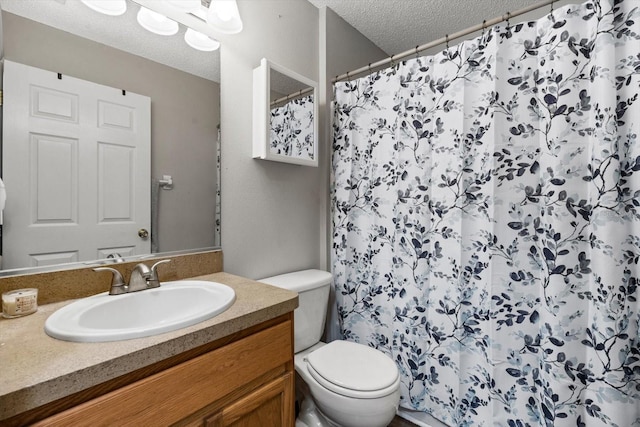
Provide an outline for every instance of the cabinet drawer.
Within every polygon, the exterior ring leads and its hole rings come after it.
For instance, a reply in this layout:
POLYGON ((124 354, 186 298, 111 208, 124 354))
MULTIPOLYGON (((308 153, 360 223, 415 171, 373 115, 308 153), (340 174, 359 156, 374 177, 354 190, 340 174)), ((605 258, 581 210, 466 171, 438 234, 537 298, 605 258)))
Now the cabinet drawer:
POLYGON ((292 322, 288 320, 171 368, 41 421, 37 426, 113 426, 168 425, 178 421, 223 397, 234 390, 270 371, 281 369, 284 375, 287 362, 291 362, 292 354, 292 322))

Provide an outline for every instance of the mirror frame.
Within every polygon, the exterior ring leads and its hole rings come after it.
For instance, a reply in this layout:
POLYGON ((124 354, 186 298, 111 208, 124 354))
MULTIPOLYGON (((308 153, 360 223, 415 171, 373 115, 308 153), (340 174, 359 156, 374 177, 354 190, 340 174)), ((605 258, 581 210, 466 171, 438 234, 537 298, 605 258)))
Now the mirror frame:
POLYGON ((107 258, 88 261, 81 261, 41 266, 17 268, 4 270, 0 270, 0 280, 4 278, 27 275, 48 273, 106 266, 113 266, 121 263, 136 262, 145 262, 150 259, 168 258, 177 256, 210 252, 221 252, 223 247, 217 246, 179 250, 135 255, 115 259, 111 258, 107 258))
POLYGON ((253 72, 253 158, 314 167, 318 166, 318 137, 319 123, 318 116, 319 112, 318 99, 318 86, 317 82, 266 59, 262 58, 260 65, 253 72), (271 110, 270 106, 271 82, 271 70, 276 71, 311 88, 313 97, 313 113, 314 117, 313 130, 314 138, 313 159, 305 159, 273 153, 270 150, 270 134, 271 128, 270 124, 271 110))

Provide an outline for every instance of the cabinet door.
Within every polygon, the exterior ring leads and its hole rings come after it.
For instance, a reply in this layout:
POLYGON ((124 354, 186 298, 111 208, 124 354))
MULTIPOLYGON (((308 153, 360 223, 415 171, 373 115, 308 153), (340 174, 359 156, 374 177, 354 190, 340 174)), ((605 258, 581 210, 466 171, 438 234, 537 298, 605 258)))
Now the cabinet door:
POLYGON ((294 412, 293 408, 294 378, 292 373, 288 373, 283 376, 263 386, 220 410, 205 420, 205 427, 294 427, 294 412))

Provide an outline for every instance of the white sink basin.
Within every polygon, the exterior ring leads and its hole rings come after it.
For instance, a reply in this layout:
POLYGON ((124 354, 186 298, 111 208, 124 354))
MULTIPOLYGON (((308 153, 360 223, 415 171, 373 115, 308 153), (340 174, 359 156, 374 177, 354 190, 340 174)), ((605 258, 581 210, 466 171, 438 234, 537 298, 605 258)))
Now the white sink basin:
POLYGON ((51 337, 67 341, 82 342, 97 342, 116 341, 150 336, 183 328, 211 318, 224 311, 234 303, 235 291, 226 285, 215 282, 191 280, 160 283, 162 287, 119 295, 110 295, 106 292, 79 300, 63 307, 52 314, 45 323, 45 332, 51 337))

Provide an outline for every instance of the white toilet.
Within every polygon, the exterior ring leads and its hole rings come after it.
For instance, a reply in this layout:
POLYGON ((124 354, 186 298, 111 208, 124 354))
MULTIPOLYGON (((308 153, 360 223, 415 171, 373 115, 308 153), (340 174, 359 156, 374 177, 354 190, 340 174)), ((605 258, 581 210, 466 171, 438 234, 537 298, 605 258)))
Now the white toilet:
POLYGON ((319 341, 323 333, 332 276, 329 272, 318 270, 305 270, 262 279, 261 282, 299 293, 299 306, 294 312, 295 358, 295 369, 304 382, 301 387, 304 397, 296 423, 296 427, 316 427, 333 426, 356 427, 383 427, 388 425, 395 415, 398 407, 400 378, 397 367, 391 358, 378 350, 364 345, 342 340, 333 341, 327 344, 319 341))

